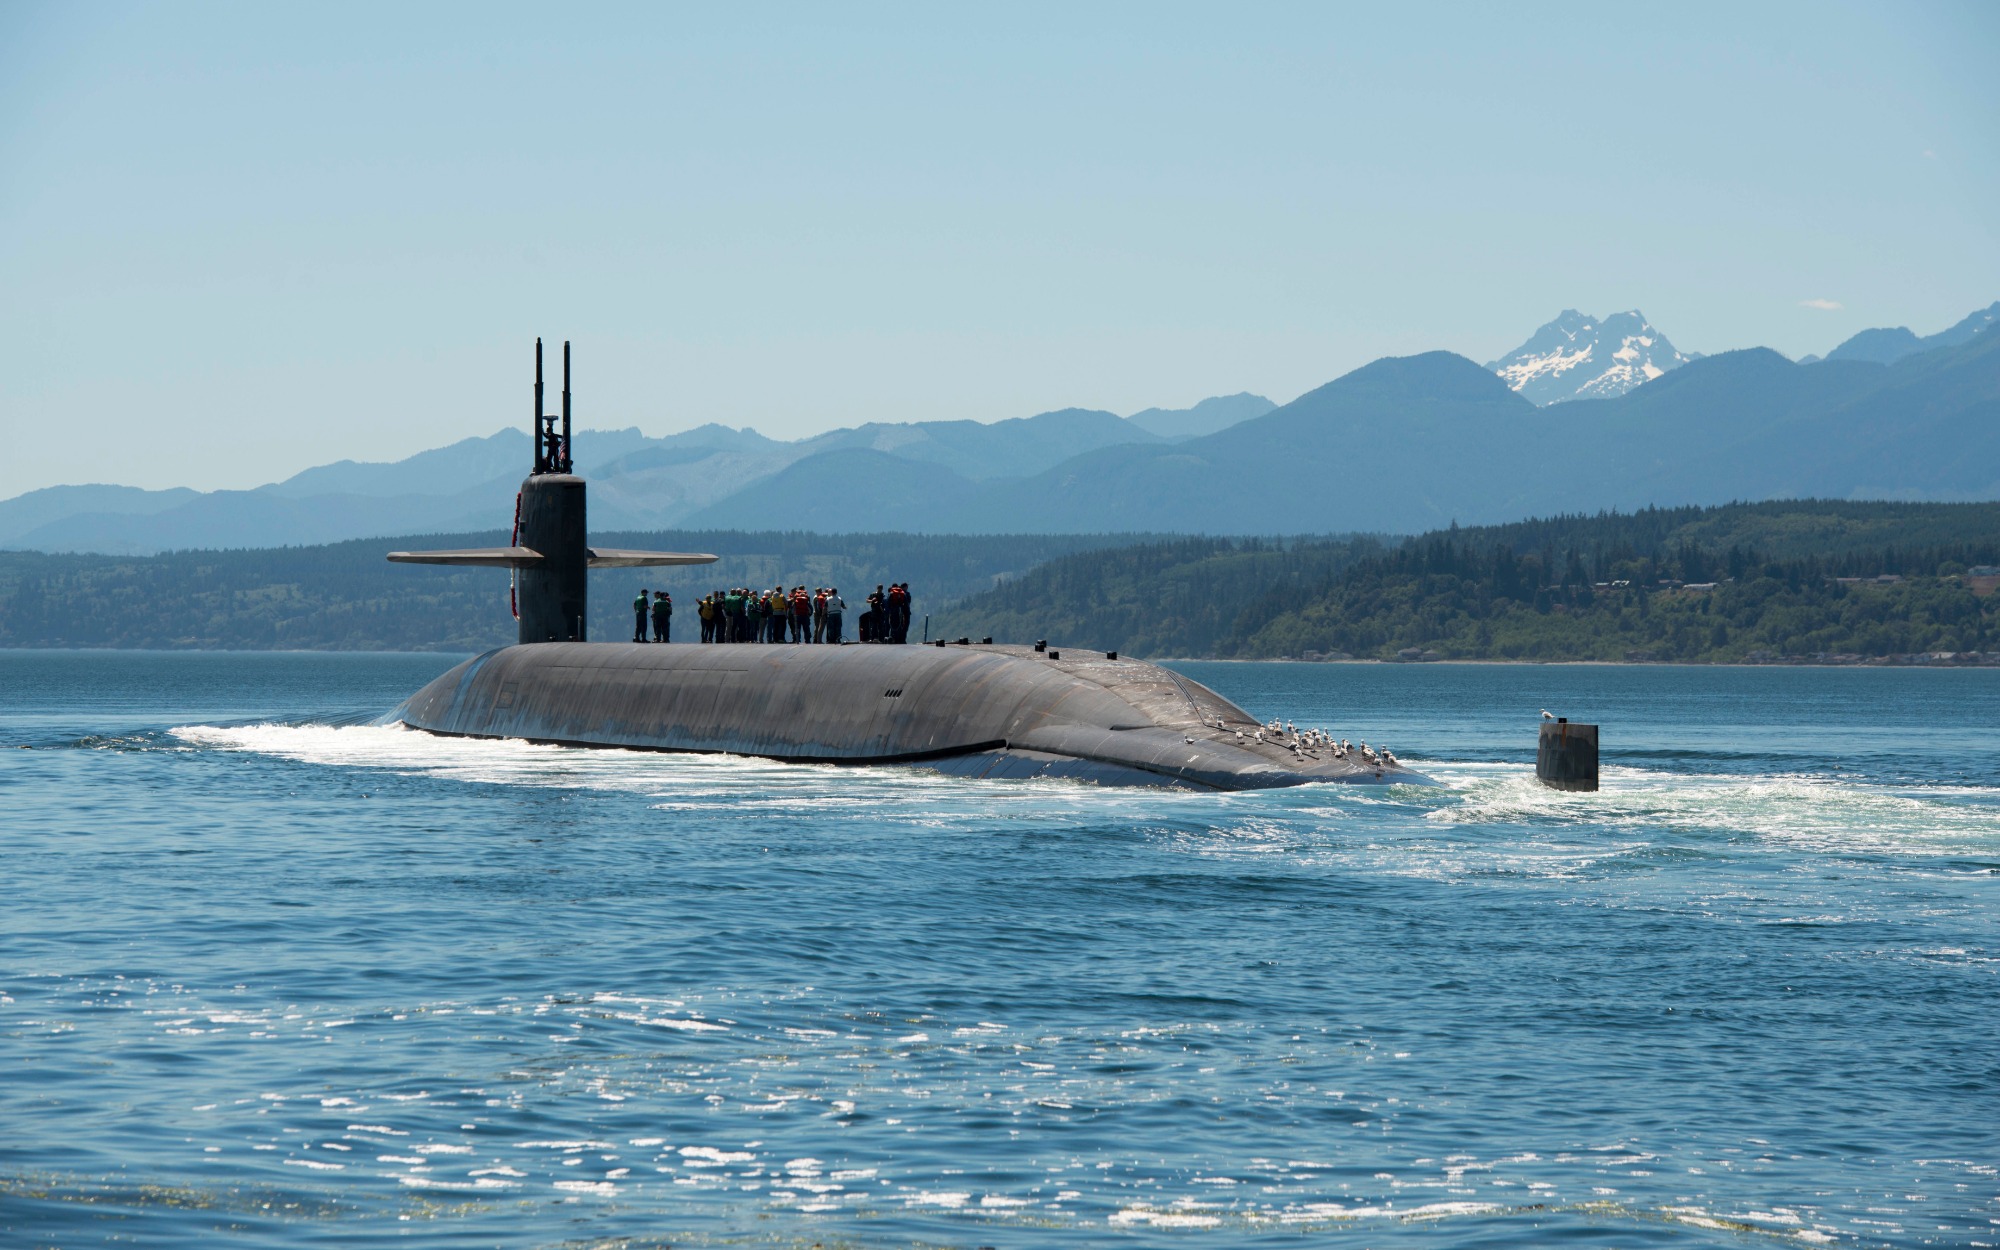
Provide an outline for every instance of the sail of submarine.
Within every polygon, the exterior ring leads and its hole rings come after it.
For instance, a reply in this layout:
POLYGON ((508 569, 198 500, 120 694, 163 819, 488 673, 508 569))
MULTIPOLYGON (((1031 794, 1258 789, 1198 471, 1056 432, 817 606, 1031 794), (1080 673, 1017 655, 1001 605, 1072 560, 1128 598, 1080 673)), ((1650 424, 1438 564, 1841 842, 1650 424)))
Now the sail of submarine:
POLYGON ((1388 756, 1339 749, 1324 739, 1264 726, 1230 700, 1167 668, 1110 653, 995 644, 816 645, 592 643, 586 639, 588 568, 710 564, 714 555, 603 549, 587 544, 584 480, 573 472, 568 346, 565 342, 560 434, 543 408, 541 342, 536 340, 534 468, 522 486, 513 546, 489 549, 390 553, 390 561, 511 568, 517 579, 518 642, 461 663, 411 696, 388 719, 434 734, 593 747, 756 756, 797 763, 860 765, 916 764, 949 774, 983 777, 1070 777, 1103 783, 1231 791, 1324 782, 1383 783, 1426 781, 1388 756))

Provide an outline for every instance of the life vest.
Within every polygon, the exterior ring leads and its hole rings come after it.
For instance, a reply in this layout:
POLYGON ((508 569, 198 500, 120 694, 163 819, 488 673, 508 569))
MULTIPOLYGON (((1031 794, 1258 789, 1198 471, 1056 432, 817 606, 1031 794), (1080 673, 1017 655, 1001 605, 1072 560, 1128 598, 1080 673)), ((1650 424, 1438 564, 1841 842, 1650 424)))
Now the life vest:
POLYGON ((646 610, 649 600, 643 592, 635 598, 634 604, 635 610, 642 612, 646 610))

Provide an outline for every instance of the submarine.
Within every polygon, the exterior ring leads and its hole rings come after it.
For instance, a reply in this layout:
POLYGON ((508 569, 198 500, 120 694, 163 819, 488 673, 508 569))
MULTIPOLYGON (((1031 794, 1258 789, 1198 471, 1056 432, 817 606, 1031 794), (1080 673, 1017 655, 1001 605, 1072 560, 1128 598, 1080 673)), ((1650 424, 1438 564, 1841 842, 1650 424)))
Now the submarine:
POLYGON ((512 569, 519 641, 466 660, 416 692, 384 720, 434 734, 598 748, 742 755, 803 764, 917 765, 950 775, 984 778, 1072 778, 1113 785, 1232 791, 1325 783, 1427 783, 1385 750, 1355 748, 1315 731, 1263 723, 1208 687, 1158 665, 1109 652, 969 640, 896 645, 656 644, 590 642, 586 633, 587 573, 590 568, 695 565, 714 562, 715 555, 594 548, 587 542, 585 482, 573 472, 569 344, 565 343, 561 421, 543 411, 542 345, 536 340, 534 465, 519 494, 512 544, 505 548, 389 553, 394 562, 512 569))

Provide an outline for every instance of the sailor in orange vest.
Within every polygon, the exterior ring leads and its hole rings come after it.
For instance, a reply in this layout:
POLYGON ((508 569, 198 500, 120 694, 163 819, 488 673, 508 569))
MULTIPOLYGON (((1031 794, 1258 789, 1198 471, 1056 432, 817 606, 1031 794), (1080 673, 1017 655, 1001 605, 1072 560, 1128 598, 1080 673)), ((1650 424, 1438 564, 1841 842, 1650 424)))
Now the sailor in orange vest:
POLYGON ((906 644, 911 616, 910 597, 906 583, 894 583, 888 591, 888 608, 890 632, 890 641, 896 644, 906 644))
POLYGON ((804 586, 800 584, 791 591, 790 603, 792 618, 792 630, 791 641, 795 644, 802 644, 808 640, 811 625, 812 611, 812 601, 804 586))

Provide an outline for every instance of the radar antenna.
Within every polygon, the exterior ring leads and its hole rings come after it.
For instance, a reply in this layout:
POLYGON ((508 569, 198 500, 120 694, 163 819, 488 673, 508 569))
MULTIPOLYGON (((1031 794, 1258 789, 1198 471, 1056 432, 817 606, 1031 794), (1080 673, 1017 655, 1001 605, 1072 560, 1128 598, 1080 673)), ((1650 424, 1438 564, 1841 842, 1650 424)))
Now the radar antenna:
POLYGON ((535 353, 534 414, 533 429, 535 440, 534 474, 571 473, 573 464, 571 434, 570 343, 565 341, 563 349, 563 379, 560 434, 556 428, 558 414, 543 413, 544 394, 542 340, 537 337, 535 353))

